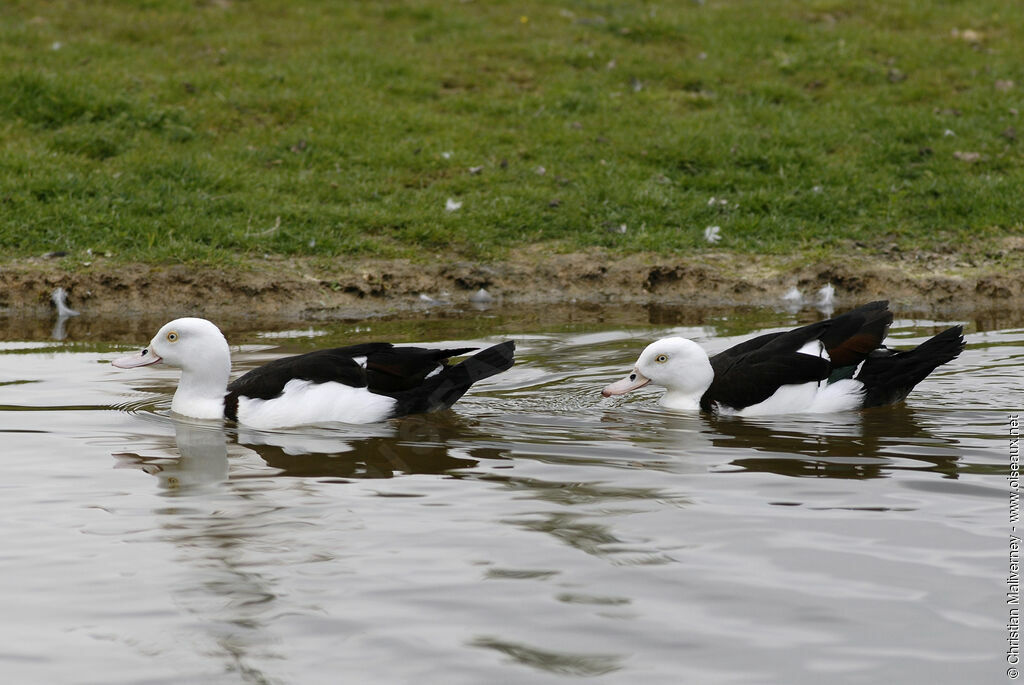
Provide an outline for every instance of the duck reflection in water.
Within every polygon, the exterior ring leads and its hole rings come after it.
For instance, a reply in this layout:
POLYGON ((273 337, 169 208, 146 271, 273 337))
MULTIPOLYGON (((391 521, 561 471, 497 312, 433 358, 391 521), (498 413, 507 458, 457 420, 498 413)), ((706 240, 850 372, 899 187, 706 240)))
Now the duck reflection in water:
POLYGON ((161 445, 168 454, 161 456, 146 456, 134 453, 117 453, 113 455, 117 461, 114 468, 136 468, 157 477, 162 488, 172 492, 196 490, 223 482, 228 478, 229 466, 225 431, 219 423, 172 419, 174 430, 174 440, 165 439, 161 445))
POLYGON ((377 427, 374 435, 352 438, 326 432, 297 434, 239 431, 238 442, 257 452, 266 465, 278 469, 281 476, 332 478, 390 478, 398 473, 413 474, 441 474, 452 470, 475 467, 479 462, 474 459, 451 456, 449 442, 456 436, 465 437, 467 428, 454 414, 429 416, 413 415, 377 427))
POLYGON ((166 441, 167 454, 160 456, 146 456, 134 453, 116 453, 116 468, 137 468, 157 477, 164 488, 170 491, 190 490, 226 481, 229 477, 229 451, 258 456, 274 473, 255 473, 257 477, 276 476, 339 479, 368 478, 390 478, 399 473, 414 474, 441 474, 453 470, 473 467, 480 463, 476 459, 452 456, 450 443, 455 436, 464 439, 470 429, 455 415, 436 414, 429 416, 411 416, 380 425, 346 427, 336 430, 318 429, 301 432, 230 431, 215 423, 172 419, 175 431, 173 443, 166 441))
POLYGON ((795 477, 866 479, 890 476, 894 471, 923 471, 937 473, 949 478, 957 478, 963 465, 964 449, 955 439, 935 436, 927 426, 937 420, 928 411, 899 405, 881 409, 821 416, 767 417, 757 418, 686 414, 655 409, 607 410, 601 419, 601 432, 605 440, 618 444, 620 453, 631 453, 635 462, 649 468, 681 473, 702 473, 708 470, 762 472, 795 477))
POLYGON ((755 420, 732 417, 704 417, 706 424, 703 432, 711 447, 745 451, 750 455, 732 460, 729 464, 749 472, 763 472, 796 477, 863 479, 885 477, 893 471, 906 470, 935 472, 951 478, 958 478, 961 456, 955 441, 934 436, 926 429, 927 418, 904 404, 879 411, 869 410, 844 414, 840 421, 821 417, 788 419, 755 420))

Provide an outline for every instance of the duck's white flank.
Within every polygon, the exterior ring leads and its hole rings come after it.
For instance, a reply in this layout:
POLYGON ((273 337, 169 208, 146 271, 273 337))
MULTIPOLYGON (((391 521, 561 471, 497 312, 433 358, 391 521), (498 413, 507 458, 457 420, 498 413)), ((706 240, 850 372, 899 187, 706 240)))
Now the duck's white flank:
POLYGON ((238 422, 257 429, 270 429, 337 422, 352 423, 371 423, 381 421, 391 416, 397 403, 393 398, 373 393, 364 388, 356 388, 335 382, 317 383, 299 379, 293 379, 286 383, 282 395, 268 400, 240 397, 238 408, 238 422))
POLYGON ((761 402, 738 410, 722 405, 718 406, 719 413, 726 415, 751 416, 760 416, 793 413, 829 413, 852 410, 859 408, 863 399, 864 387, 860 380, 844 379, 828 385, 823 381, 781 386, 772 396, 761 402))

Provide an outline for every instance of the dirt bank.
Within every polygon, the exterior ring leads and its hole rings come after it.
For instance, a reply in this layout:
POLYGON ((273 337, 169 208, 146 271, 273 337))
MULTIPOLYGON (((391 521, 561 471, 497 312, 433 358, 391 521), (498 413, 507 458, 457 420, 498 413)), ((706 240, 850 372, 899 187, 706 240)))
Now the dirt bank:
POLYGON ((416 263, 402 260, 325 260, 269 258, 230 268, 128 264, 102 260, 72 268, 56 260, 38 258, 5 263, 0 268, 0 312, 41 315, 51 308, 50 295, 57 286, 66 289, 70 305, 85 312, 106 315, 162 314, 245 315, 291 319, 341 318, 398 313, 441 303, 466 304, 483 288, 495 304, 595 303, 690 304, 697 306, 759 305, 777 303, 794 286, 810 298, 819 287, 831 282, 840 305, 885 297, 902 306, 947 313, 990 306, 1021 308, 1024 303, 1024 245, 1014 244, 992 259, 966 263, 951 255, 838 256, 827 261, 714 253, 685 256, 644 254, 623 256, 598 251, 572 254, 521 253, 497 263, 445 262, 416 263))

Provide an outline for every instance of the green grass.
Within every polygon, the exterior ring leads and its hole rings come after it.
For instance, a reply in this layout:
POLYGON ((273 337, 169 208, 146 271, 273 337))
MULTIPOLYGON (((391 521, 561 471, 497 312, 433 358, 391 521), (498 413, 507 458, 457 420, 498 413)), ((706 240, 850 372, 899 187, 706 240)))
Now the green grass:
POLYGON ((1024 109, 1024 63, 1019 58, 1024 16, 1001 0, 861 1, 721 0, 664 2, 447 0, 375 1, 256 0, 248 1, 111 0, 84 2, 25 0, 0 4, 0 246, 8 258, 59 250, 81 259, 90 250, 139 261, 214 261, 266 254, 399 257, 448 250, 462 257, 491 258, 528 244, 562 252, 596 246, 625 251, 689 252, 705 248, 704 227, 718 224, 724 239, 711 249, 780 255, 856 249, 982 249, 1023 230, 1024 183, 1018 111, 1024 109), (464 203, 457 212, 444 211, 448 197, 464 203))

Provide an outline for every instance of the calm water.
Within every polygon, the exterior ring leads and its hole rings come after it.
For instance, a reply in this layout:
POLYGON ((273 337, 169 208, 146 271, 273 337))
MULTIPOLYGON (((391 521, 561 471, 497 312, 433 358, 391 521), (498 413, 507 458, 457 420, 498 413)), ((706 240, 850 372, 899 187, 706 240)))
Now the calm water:
MULTIPOLYGON (((646 390, 622 400, 601 398, 602 385, 624 374, 647 341, 669 334, 687 335, 716 350, 756 333, 818 318, 815 312, 752 311, 562 310, 454 316, 426 314, 416 320, 302 324, 230 323, 236 372, 285 353, 375 338, 464 345, 515 337, 520 359, 514 370, 480 384, 449 413, 368 426, 267 434, 168 418, 176 372, 166 369, 114 370, 109 360, 146 342, 162 322, 89 320, 6 322, 0 345, 0 507, 0 670, 6 683, 571 683, 1006 683, 1009 416, 1021 408, 1024 327, 1004 314, 967 317, 969 347, 962 357, 923 382, 903 407, 860 414, 769 420, 719 419, 662 412, 646 390)), ((893 326, 892 344, 914 345, 950 321, 906 317, 893 326)))

